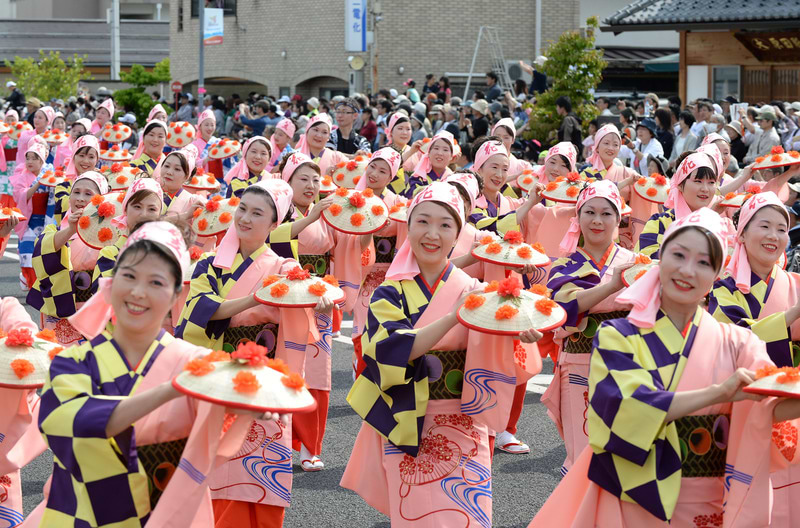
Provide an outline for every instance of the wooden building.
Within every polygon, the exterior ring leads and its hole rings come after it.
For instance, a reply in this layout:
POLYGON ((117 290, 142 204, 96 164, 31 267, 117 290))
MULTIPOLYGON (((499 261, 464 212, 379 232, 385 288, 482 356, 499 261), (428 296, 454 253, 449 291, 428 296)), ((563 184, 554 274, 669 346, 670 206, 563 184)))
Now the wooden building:
POLYGON ((671 30, 679 32, 679 94, 684 103, 702 96, 718 101, 731 94, 744 102, 755 103, 775 100, 800 101, 800 0, 638 0, 604 20, 601 30, 617 33, 635 31, 671 30))

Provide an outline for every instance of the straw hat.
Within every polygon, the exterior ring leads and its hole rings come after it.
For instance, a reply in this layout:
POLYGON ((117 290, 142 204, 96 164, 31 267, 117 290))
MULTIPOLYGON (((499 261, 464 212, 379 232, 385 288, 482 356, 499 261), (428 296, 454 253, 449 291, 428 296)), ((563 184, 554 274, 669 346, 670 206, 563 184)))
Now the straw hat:
POLYGON ((195 175, 186 183, 182 186, 187 189, 197 191, 204 191, 217 192, 220 188, 220 183, 213 174, 205 172, 201 167, 197 167, 195 175))
POLYGON ((90 203, 84 208, 82 217, 78 220, 78 235, 85 244, 97 250, 115 244, 121 233, 119 228, 112 223, 112 219, 124 213, 122 204, 126 193, 122 192, 114 192, 104 195, 94 195, 90 203))
POLYGON ((534 265, 538 267, 545 267, 552 263, 539 244, 532 246, 524 242, 521 232, 515 231, 508 231, 502 240, 492 233, 488 232, 480 239, 480 245, 473 249, 472 254, 477 260, 509 267, 523 267, 527 265, 534 265))
POLYGON ((753 170, 760 170, 769 169, 796 164, 800 164, 800 152, 794 151, 785 152, 782 146, 776 146, 772 148, 770 155, 760 157, 756 158, 753 170))
POLYGON ((43 173, 40 179, 41 185, 47 187, 55 187, 63 182, 68 181, 62 169, 57 169, 54 171, 49 170, 43 173))
POLYGON ((20 220, 25 220, 27 219, 22 213, 20 209, 16 207, 3 207, 0 211, 0 222, 6 221, 12 216, 13 216, 20 220))
POLYGON ((197 246, 191 246, 189 249, 190 265, 185 271, 183 279, 183 284, 190 284, 192 278, 197 264, 203 254, 203 252, 201 248, 197 246))
POLYGON ((643 254, 638 254, 635 258, 634 265, 622 272, 622 282, 627 288, 654 266, 658 265, 658 261, 650 259, 649 257, 643 254))
POLYGON ((541 332, 552 330, 562 325, 567 317, 566 311, 554 301, 550 300, 545 286, 536 284, 531 290, 523 290, 517 277, 510 277, 499 282, 493 280, 482 292, 469 295, 457 312, 457 319, 468 328, 490 334, 512 336, 516 336, 521 332, 531 329, 535 329, 541 332))
POLYGON ((407 223, 408 202, 403 200, 398 200, 389 210, 389 219, 396 222, 407 223))
POLYGON ((332 176, 326 175, 321 178, 319 193, 327 195, 336 190, 337 186, 333 183, 332 176))
POLYGON ((172 383, 175 389, 191 397, 232 408, 283 413, 292 412, 307 412, 316 408, 316 401, 306 387, 305 382, 299 374, 291 373, 283 361, 266 358, 267 349, 252 342, 246 342, 230 355, 226 352, 219 351, 213 352, 204 358, 197 358, 187 363, 184 371, 177 376, 172 383))
POLYGON ((746 200, 752 196, 761 192, 761 188, 756 185, 752 185, 747 188, 745 192, 731 192, 726 194, 724 198, 720 203, 722 206, 734 208, 740 208, 746 200))
POLYGON ((182 148, 190 144, 195 140, 196 136, 195 128, 188 122, 180 121, 182 122, 174 122, 169 124, 166 141, 168 145, 174 148, 182 148))
POLYGON ((359 180, 364 174, 366 167, 370 160, 364 156, 357 156, 349 161, 344 161, 337 164, 334 172, 333 181, 337 186, 351 189, 355 188, 359 180))
POLYGON ((65 142, 69 139, 69 135, 59 129, 55 128, 55 129, 45 131, 41 136, 50 146, 59 145, 65 142))
POLYGON ((16 329, 6 333, 0 331, 0 383, 0 387, 18 389, 28 389, 42 387, 47 378, 51 360, 50 354, 54 355, 63 349, 56 341, 56 337, 52 330, 46 330, 33 335, 29 329, 16 329))
POLYGON ((102 173, 107 179, 109 184, 110 191, 119 191, 126 190, 131 186, 133 182, 141 177, 145 176, 144 172, 138 168, 130 166, 129 162, 117 162, 103 168, 102 173))
POLYGON ((557 202, 571 204, 577 203, 577 197, 584 185, 594 180, 594 178, 586 178, 574 172, 565 177, 559 177, 554 181, 547 184, 545 189, 541 194, 542 197, 557 202))
POLYGON ((664 176, 659 174, 655 174, 651 176, 643 176, 637 179, 633 186, 634 191, 642 198, 647 201, 659 204, 663 204, 667 199, 669 191, 669 180, 664 176))
POLYGON ((208 156, 211 159, 224 159, 238 154, 241 150, 242 146, 239 141, 227 138, 225 138, 211 146, 210 145, 208 156))
POLYGON ((323 220, 337 230, 347 234, 367 234, 375 232, 383 228, 388 222, 388 209, 383 201, 375 195, 372 189, 367 188, 359 192, 341 187, 335 191, 336 198, 331 206, 323 211, 322 216, 323 220))
POLYGON ((432 142, 432 138, 426 137, 421 140, 422 141, 420 151, 423 155, 428 153, 432 142))
POLYGON ((214 236, 227 230, 233 227, 233 216, 240 201, 236 196, 232 197, 228 199, 224 199, 218 195, 209 199, 203 207, 195 210, 192 222, 192 227, 195 233, 201 237, 205 237, 214 236))
POLYGON ((518 187, 526 192, 530 192, 535 186, 539 179, 533 175, 533 171, 530 169, 525 169, 517 178, 516 180, 518 187))
POLYGON ((625 202, 623 198, 619 197, 622 201, 622 205, 621 216, 629 216, 632 212, 632 210, 630 206, 625 202))
POLYGON ((800 398, 800 370, 796 367, 785 367, 779 368, 773 365, 769 365, 757 370, 755 381, 743 389, 744 392, 769 396, 796 398, 800 398))
POLYGON ((9 125, 4 122, 0 121, 0 135, 8 134, 12 129, 11 125, 9 125))
POLYGON ((8 137, 12 140, 19 140, 20 136, 24 131, 33 130, 33 127, 26 121, 19 121, 11 125, 11 130, 8 137))
POLYGON ((116 143, 121 142, 129 138, 132 133, 132 129, 126 125, 121 123, 111 124, 113 123, 106 123, 101 134, 101 139, 111 143, 116 143))
POLYGON ((342 289, 338 287, 338 282, 335 277, 327 275, 323 278, 311 275, 309 271, 298 266, 290 271, 285 275, 272 275, 264 279, 262 287, 254 294, 254 298, 259 302, 270 306, 300 308, 307 308, 314 307, 318 304, 320 297, 324 296, 335 303, 340 303, 346 298, 342 289))
POLYGON ((128 161, 132 159, 132 155, 128 149, 122 149, 119 144, 114 144, 108 149, 100 149, 99 159, 105 161, 128 161))

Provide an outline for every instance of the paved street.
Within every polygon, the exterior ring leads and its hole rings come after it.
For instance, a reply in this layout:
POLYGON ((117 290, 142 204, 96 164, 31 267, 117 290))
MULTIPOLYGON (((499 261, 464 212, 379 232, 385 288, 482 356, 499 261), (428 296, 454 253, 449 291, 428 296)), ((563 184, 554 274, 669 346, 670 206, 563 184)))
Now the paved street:
MULTIPOLYGON (((383 515, 370 508, 355 494, 338 486, 361 421, 350 408, 345 399, 352 381, 350 367, 352 346, 349 342, 350 324, 346 322, 342 331, 343 337, 334 341, 331 404, 327 431, 322 456, 327 468, 319 473, 305 473, 295 465, 293 503, 287 512, 285 526, 317 527, 322 526, 389 527, 389 522, 383 515)), ((540 401, 540 395, 551 378, 552 364, 548 359, 545 365, 544 373, 531 380, 519 429, 519 438, 529 442, 533 454, 517 456, 496 452, 493 468, 494 476, 493 520, 496 527, 525 527, 559 480, 559 469, 566 453, 555 428, 540 401)), ((23 490, 26 514, 42 499, 41 489, 50 472, 52 461, 48 452, 23 469, 23 490)), ((16 296, 24 304, 24 297, 20 291, 18 278, 19 270, 16 255, 16 242, 13 238, 5 255, 0 262, 0 296, 16 296)))

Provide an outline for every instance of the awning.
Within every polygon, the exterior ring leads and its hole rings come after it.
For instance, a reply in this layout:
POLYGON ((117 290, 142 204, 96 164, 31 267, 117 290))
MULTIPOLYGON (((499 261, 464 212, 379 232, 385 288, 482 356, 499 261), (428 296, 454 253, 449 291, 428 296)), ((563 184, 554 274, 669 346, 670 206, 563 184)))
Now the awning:
POLYGON ((649 61, 661 59, 665 56, 670 56, 677 51, 675 48, 649 48, 627 47, 602 47, 603 54, 603 58, 608 64, 609 68, 628 70, 651 71, 643 68, 649 61))
POLYGON ((680 54, 678 53, 671 54, 649 60, 643 61, 645 72, 679 72, 679 66, 680 54))

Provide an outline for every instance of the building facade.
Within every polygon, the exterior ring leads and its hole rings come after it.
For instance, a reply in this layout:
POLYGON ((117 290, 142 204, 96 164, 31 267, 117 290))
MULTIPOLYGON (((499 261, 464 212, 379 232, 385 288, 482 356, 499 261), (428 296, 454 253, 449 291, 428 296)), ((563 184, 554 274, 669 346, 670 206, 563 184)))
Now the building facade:
MULTIPOLYGON (((210 92, 226 95, 233 91, 246 92, 248 88, 272 95, 299 93, 305 97, 334 95, 347 92, 351 70, 347 58, 359 54, 364 60, 364 89, 370 91, 372 70, 371 53, 351 53, 344 50, 345 28, 345 1, 295 0, 288 9, 283 3, 266 0, 235 1, 225 0, 224 35, 222 44, 205 47, 205 85, 210 92)), ((474 0, 465 0, 456 4, 413 1, 406 2, 382 1, 380 19, 374 27, 378 68, 377 87, 403 89, 402 83, 409 78, 415 79, 420 90, 427 72, 438 76, 449 74, 456 82, 469 72, 480 26, 498 27, 505 61, 534 60, 536 0, 507 0, 502 6, 474 0)), ((170 5, 170 53, 173 76, 193 91, 198 77, 198 18, 190 0, 171 0, 170 5)), ((542 46, 558 38, 561 32, 579 28, 579 0, 539 0, 542 4, 542 46)), ((483 84, 483 73, 490 68, 491 54, 488 45, 482 43, 476 62, 476 81, 483 84)), ((369 29, 373 30, 374 17, 370 17, 369 29)))

